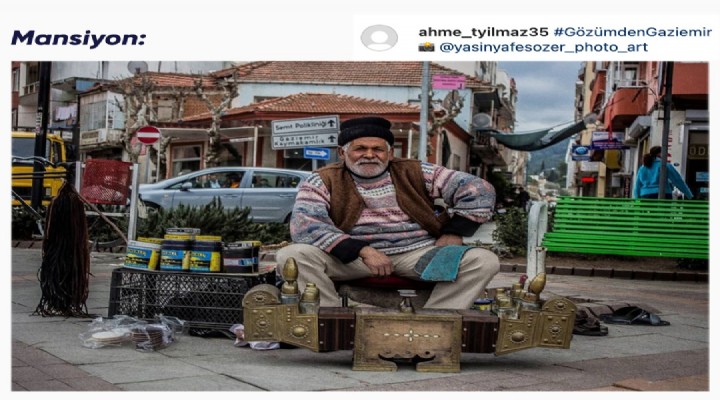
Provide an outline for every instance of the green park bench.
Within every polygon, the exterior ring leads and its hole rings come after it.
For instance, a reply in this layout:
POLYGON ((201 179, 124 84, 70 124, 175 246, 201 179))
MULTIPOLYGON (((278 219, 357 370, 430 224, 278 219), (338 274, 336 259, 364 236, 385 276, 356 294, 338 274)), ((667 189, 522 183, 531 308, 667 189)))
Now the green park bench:
POLYGON ((545 257, 548 252, 650 257, 709 260, 709 201, 685 200, 607 198, 560 196, 550 218, 547 202, 533 202, 528 218, 527 274, 531 278, 545 271, 545 257))
POLYGON ((696 200, 635 199, 620 198, 560 197, 555 208, 550 230, 545 233, 542 244, 549 252, 563 252, 652 257, 686 258, 693 259, 709 259, 709 202, 696 200))

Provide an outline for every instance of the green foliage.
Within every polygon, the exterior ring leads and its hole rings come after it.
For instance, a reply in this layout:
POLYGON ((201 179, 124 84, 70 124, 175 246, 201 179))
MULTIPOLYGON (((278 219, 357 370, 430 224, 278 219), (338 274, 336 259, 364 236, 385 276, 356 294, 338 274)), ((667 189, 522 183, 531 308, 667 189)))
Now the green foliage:
POLYGON ((287 224, 277 223, 262 224, 254 223, 249 218, 250 209, 236 207, 232 209, 224 209, 219 198, 215 198, 207 205, 194 207, 184 205, 180 205, 172 209, 157 209, 149 213, 148 218, 139 221, 137 231, 137 237, 151 237, 162 238, 167 228, 199 228, 202 235, 208 235, 221 236, 224 242, 231 242, 245 240, 257 240, 267 244, 291 240, 287 224))
POLYGON ((508 250, 515 254, 525 255, 527 247, 527 238, 528 226, 527 215, 521 208, 513 207, 506 209, 506 213, 496 215, 496 228, 493 232, 492 236, 494 241, 498 242, 505 246, 508 250))
MULTIPOLYGON (((291 240, 288 224, 278 223, 253 223, 249 217, 250 208, 242 209, 236 208, 229 210, 223 208, 220 200, 216 198, 208 205, 197 207, 193 207, 181 205, 173 209, 153 209, 145 219, 138 219, 136 236, 162 238, 167 228, 176 228, 180 227, 199 228, 203 235, 221 236, 224 242, 230 242, 246 240, 256 240, 266 244, 273 244, 291 240)), ((21 208, 15 207, 12 211, 12 240, 33 240, 33 234, 39 234, 37 224, 30 213, 21 208)), ((110 242, 118 238, 117 232, 104 220, 100 216, 87 215, 89 239, 99 242, 110 242)), ((126 233, 128 229, 128 216, 120 218, 114 217, 110 218, 120 231, 126 233)), ((40 212, 43 216, 46 210, 42 208, 40 212)), ((104 211, 117 211, 115 210, 100 210, 104 211)))
MULTIPOLYGON (((14 240, 32 240, 34 234, 40 234, 38 226, 32 214, 26 210, 20 207, 13 207, 12 210, 11 233, 11 238, 14 240)), ((46 212, 45 208, 42 206, 39 212, 43 217, 46 212)))
MULTIPOLYGON (((88 230, 88 235, 90 240, 99 243, 112 242, 120 238, 117 232, 110 224, 111 223, 117 227, 121 232, 127 233, 129 221, 127 215, 120 217, 106 215, 107 221, 100 216, 88 213, 86 217, 88 230)), ((125 207, 96 205, 100 212, 105 213, 125 213, 125 207)))

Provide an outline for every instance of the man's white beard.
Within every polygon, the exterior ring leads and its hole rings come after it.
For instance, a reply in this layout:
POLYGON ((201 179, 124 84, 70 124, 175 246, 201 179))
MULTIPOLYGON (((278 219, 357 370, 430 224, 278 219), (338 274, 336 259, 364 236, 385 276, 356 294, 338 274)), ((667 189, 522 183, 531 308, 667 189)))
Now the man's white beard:
POLYGON ((380 161, 381 160, 364 161, 360 160, 354 164, 346 160, 346 165, 348 169, 358 176, 365 178, 370 178, 375 177, 383 173, 387 167, 387 164, 380 161))

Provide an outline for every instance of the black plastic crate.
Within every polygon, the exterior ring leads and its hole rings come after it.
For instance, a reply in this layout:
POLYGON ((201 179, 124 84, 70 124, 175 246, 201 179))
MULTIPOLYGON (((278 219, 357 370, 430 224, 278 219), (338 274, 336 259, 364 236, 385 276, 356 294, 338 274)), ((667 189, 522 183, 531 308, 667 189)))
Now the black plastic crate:
POLYGON ((275 271, 262 274, 232 274, 156 271, 126 268, 116 268, 112 273, 108 318, 117 315, 126 315, 149 320, 153 319, 158 315, 172 316, 186 321, 189 328, 219 329, 223 330, 243 321, 242 299, 251 287, 262 283, 275 284, 275 271))

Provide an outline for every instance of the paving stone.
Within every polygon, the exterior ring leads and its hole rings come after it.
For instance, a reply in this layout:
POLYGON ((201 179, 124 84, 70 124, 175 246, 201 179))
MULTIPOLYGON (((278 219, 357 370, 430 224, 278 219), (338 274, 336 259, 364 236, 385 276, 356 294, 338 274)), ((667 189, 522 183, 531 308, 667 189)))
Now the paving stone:
POLYGON ((631 379, 626 379, 613 384, 617 387, 637 391, 705 391, 709 390, 709 379, 708 375, 698 375, 696 376, 691 376, 667 379, 668 380, 653 381, 635 378, 631 379))
POLYGON ((71 387, 65 383, 57 380, 35 380, 33 381, 25 381, 18 383, 28 391, 72 391, 76 390, 71 387))
POLYGON ((73 365, 67 364, 53 364, 49 365, 37 365, 36 368, 51 377, 57 379, 78 378, 82 378, 87 377, 90 375, 81 369, 73 365))
POLYGON ((27 366, 23 367, 12 367, 12 380, 16 382, 21 382, 37 380, 50 380, 52 379, 49 375, 42 371, 32 366, 27 366))
POLYGON ((97 377, 91 376, 87 376, 82 378, 65 379, 61 379, 62 383, 63 382, 74 389, 72 390, 85 391, 121 391, 124 390, 104 380, 97 377))

